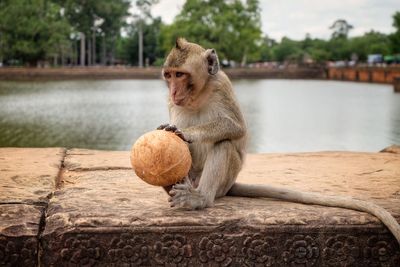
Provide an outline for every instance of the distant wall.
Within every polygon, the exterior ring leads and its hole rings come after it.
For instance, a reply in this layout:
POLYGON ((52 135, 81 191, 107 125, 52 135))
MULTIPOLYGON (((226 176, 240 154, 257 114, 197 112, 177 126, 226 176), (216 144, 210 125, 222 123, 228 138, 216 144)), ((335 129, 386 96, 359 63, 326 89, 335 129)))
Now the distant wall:
POLYGON ((233 79, 326 79, 327 77, 326 72, 324 68, 309 68, 303 67, 305 68, 294 68, 276 69, 254 68, 240 68, 224 69, 228 76, 233 79))
MULTIPOLYGON (((161 79, 161 68, 146 68, 124 67, 88 67, 84 68, 76 67, 50 68, 22 68, 0 68, 0 80, 59 80, 82 79, 161 79)), ((326 79, 326 71, 322 68, 302 68, 276 69, 254 68, 224 68, 224 70, 230 78, 235 79, 326 79)))
MULTIPOLYGON (((349 81, 353 81, 394 84, 395 77, 400 77, 400 67, 384 68, 375 67, 373 68, 363 67, 365 68, 293 68, 277 69, 255 68, 225 68, 223 69, 231 79, 327 79, 349 81)), ((28 68, 20 67, 8 68, 4 67, 0 69, 0 80, 59 80, 82 79, 161 79, 161 68, 113 67, 88 67, 84 68, 76 67, 50 68, 28 68)))
POLYGON ((384 83, 393 84, 395 80, 395 77, 400 77, 400 67, 384 67, 386 68, 380 67, 358 67, 354 68, 328 68, 328 79, 336 80, 351 81, 355 81, 377 83, 384 83))
POLYGON ((4 67, 0 69, 0 80, 58 80, 88 79, 161 79, 161 69, 157 68, 139 68, 117 67, 72 67, 50 68, 38 68, 16 67, 4 67))
POLYGON ((400 92, 400 75, 399 77, 395 77, 394 81, 393 85, 394 83, 394 91, 396 92, 400 92))

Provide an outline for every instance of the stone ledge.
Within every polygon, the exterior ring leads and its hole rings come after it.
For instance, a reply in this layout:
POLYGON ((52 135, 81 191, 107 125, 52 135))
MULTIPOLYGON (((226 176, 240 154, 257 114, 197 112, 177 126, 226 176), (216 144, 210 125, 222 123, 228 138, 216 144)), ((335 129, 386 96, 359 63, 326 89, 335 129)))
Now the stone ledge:
MULTIPOLYGON (((272 199, 253 199, 237 197, 227 197, 217 200, 215 207, 200 211, 181 211, 169 208, 166 195, 162 189, 148 185, 136 177, 130 167, 129 152, 73 149, 65 152, 61 149, 18 149, 2 148, 0 152, 0 237, 0 265, 36 266, 40 262, 41 266, 151 266, 156 265, 179 266, 385 266, 400 266, 400 249, 395 239, 377 219, 369 214, 343 209, 290 203, 272 199), (43 193, 35 192, 44 180, 43 193), (16 186, 15 175, 22 181, 16 186)), ((399 221, 400 217, 400 154, 396 154, 395 149, 390 149, 389 153, 326 152, 283 154, 250 154, 238 180, 247 183, 265 183, 332 195, 346 195, 375 202, 389 210, 399 221)))
POLYGON ((33 148, 0 148, 0 266, 37 266, 38 260, 39 236, 44 225, 44 213, 49 200, 55 189, 55 185, 57 180, 64 156, 65 149, 57 148, 45 148, 41 149, 33 148))
POLYGON ((33 204, 47 204, 49 195, 54 191, 57 178, 61 167, 61 163, 64 157, 65 149, 57 148, 0 148, 0 186, 1 190, 0 199, 0 204, 10 203, 33 204))

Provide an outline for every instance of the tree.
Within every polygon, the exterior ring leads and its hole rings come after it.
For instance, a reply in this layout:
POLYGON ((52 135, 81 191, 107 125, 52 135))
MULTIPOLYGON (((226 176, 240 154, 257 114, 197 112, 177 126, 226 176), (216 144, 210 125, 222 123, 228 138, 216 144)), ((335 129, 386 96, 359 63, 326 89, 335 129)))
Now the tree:
POLYGON ((342 19, 337 19, 330 28, 331 29, 335 30, 334 31, 332 34, 332 39, 335 38, 347 38, 348 34, 351 29, 353 29, 353 26, 349 24, 346 20, 342 19))
POLYGON ((390 40, 388 36, 384 34, 375 31, 371 31, 362 35, 364 36, 355 37, 349 40, 349 48, 351 53, 357 53, 359 60, 366 60, 369 54, 379 54, 386 55, 390 54, 390 40))
POLYGON ((313 39, 310 34, 306 34, 305 40, 301 41, 301 48, 303 51, 303 55, 307 55, 315 62, 319 63, 323 63, 327 61, 331 58, 331 54, 329 50, 328 49, 328 42, 324 40, 320 39, 313 39))
POLYGON ((277 42, 273 39, 268 37, 270 36, 266 35, 263 37, 263 41, 262 44, 260 48, 260 60, 264 62, 267 61, 272 61, 273 59, 273 49, 277 44, 277 42))
POLYGON ((67 41, 70 30, 70 25, 61 14, 61 7, 52 1, 40 0, 2 0, 0 3, 0 31, 1 37, 0 52, 5 63, 11 64, 17 62, 21 64, 28 64, 35 67, 39 62, 44 60, 53 54, 57 54, 67 41))
POLYGON ((327 51, 329 51, 331 55, 330 59, 334 61, 343 60, 349 60, 352 52, 350 47, 349 40, 345 38, 337 37, 339 38, 332 38, 327 44, 327 51))
POLYGON ((274 59, 277 61, 281 62, 286 61, 300 61, 303 55, 303 52, 301 48, 301 43, 290 39, 286 37, 283 37, 280 43, 281 44, 276 45, 273 50, 274 59))
POLYGON ((115 0, 111 1, 107 0, 103 0, 101 1, 97 0, 99 5, 98 16, 104 18, 104 22, 101 27, 101 31, 105 34, 105 39, 108 40, 108 46, 110 57, 110 63, 114 64, 115 57, 116 41, 119 36, 121 32, 121 28, 126 25, 126 18, 129 14, 128 15, 128 11, 130 4, 130 0, 115 0))
POLYGON ((312 39, 311 43, 311 47, 309 49, 309 53, 311 57, 315 62, 320 63, 324 63, 329 60, 330 60, 332 56, 330 51, 328 47, 329 43, 327 41, 320 39, 312 39))
POLYGON ((158 0, 136 0, 136 6, 139 12, 139 13, 134 15, 135 18, 136 16, 136 24, 138 31, 138 65, 139 67, 143 67, 143 28, 146 22, 146 20, 151 20, 152 18, 150 10, 152 5, 158 2, 158 0))
POLYGON ((245 1, 235 0, 228 1, 218 0, 213 1, 201 0, 187 0, 184 5, 181 11, 175 19, 173 24, 162 28, 161 35, 162 48, 165 52, 170 50, 177 37, 186 37, 189 41, 198 43, 203 46, 208 48, 212 47, 217 50, 220 58, 245 63, 249 60, 250 61, 258 60, 260 51, 259 49, 262 43, 260 11, 257 0, 249 0, 245 1))
MULTIPOLYGON (((96 51, 96 47, 92 44, 98 38, 102 37, 103 49, 109 51, 110 57, 109 61, 112 65, 114 63, 115 43, 120 34, 120 30, 125 22, 125 18, 128 14, 128 9, 130 5, 130 1, 126 0, 115 0, 111 1, 105 0, 88 0, 84 1, 74 0, 67 0, 65 1, 59 0, 65 9, 66 16, 73 26, 76 31, 84 34, 81 39, 83 50, 80 57, 81 61, 81 65, 85 65, 85 53, 88 57, 87 63, 90 65, 94 63, 92 59, 94 54, 92 50, 96 51), (99 26, 95 23, 100 21, 102 22, 99 26), (88 45, 84 44, 87 39, 88 45)), ((104 57, 101 62, 105 63, 104 57)), ((102 56, 105 57, 105 51, 102 56)))
MULTIPOLYGON (((158 64, 156 61, 164 56, 163 52, 160 50, 159 39, 161 24, 162 26, 161 18, 155 18, 148 22, 141 25, 143 34, 143 57, 146 63, 150 65, 158 64)), ((139 32, 138 34, 139 29, 137 24, 131 24, 127 29, 127 36, 125 37, 119 38, 118 42, 117 57, 126 62, 131 65, 139 66, 139 32)))
POLYGON ((392 16, 393 18, 393 24, 391 24, 395 27, 396 31, 389 36, 391 44, 391 51, 393 54, 398 53, 400 53, 400 12, 398 11, 392 16))

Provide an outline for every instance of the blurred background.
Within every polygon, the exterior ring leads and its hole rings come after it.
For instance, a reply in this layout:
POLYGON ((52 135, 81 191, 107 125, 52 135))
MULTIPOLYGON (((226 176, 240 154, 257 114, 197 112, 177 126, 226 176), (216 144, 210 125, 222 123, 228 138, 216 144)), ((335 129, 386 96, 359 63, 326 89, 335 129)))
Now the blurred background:
POLYGON ((296 1, 218 0, 139 0, 135 1, 119 0, 1 0, 0 5, 0 146, 37 147, 55 146, 118 150, 127 150, 140 135, 168 121, 166 85, 159 78, 160 66, 178 36, 206 47, 216 49, 223 68, 233 79, 233 83, 247 120, 250 132, 249 152, 289 152, 335 150, 378 151, 389 145, 400 143, 400 94, 393 89, 400 74, 400 4, 398 0, 349 0, 345 2, 305 0, 296 1), (132 73, 132 79, 116 75, 105 79, 107 73, 132 73), (67 76, 83 69, 90 71, 86 77, 67 76), (33 73, 38 70, 42 71, 40 79, 33 73), (134 75, 145 70, 152 74, 134 75))
POLYGON ((273 66, 285 63, 319 63, 334 62, 338 64, 379 63, 400 63, 400 3, 395 0, 350 0, 345 2, 305 0, 297 1, 217 0, 213 1, 199 0, 139 0, 135 1, 119 0, 88 0, 84 1, 72 0, 4 0, 0 2, 1 48, 0 61, 4 65, 58 66, 85 65, 83 66, 102 65, 160 66, 177 36, 183 36, 206 47, 215 47, 224 65, 231 66, 254 64, 269 64, 273 66))

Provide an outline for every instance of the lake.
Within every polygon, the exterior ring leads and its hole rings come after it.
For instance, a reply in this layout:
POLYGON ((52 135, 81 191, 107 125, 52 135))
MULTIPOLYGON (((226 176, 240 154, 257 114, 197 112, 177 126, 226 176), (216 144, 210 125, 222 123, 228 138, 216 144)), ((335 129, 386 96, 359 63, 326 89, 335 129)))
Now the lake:
MULTIPOLYGON (((253 153, 272 152, 293 152, 334 150, 365 151, 376 152, 392 144, 400 144, 400 93, 394 93, 391 85, 329 81, 301 80, 238 80, 233 82, 237 96, 247 121, 250 135, 248 151, 253 153)), ((168 121, 168 114, 166 105, 167 91, 164 83, 159 80, 79 80, 75 81, 0 82, 0 147, 46 147, 51 146, 114 150, 129 150, 134 141, 141 135, 168 121)))

